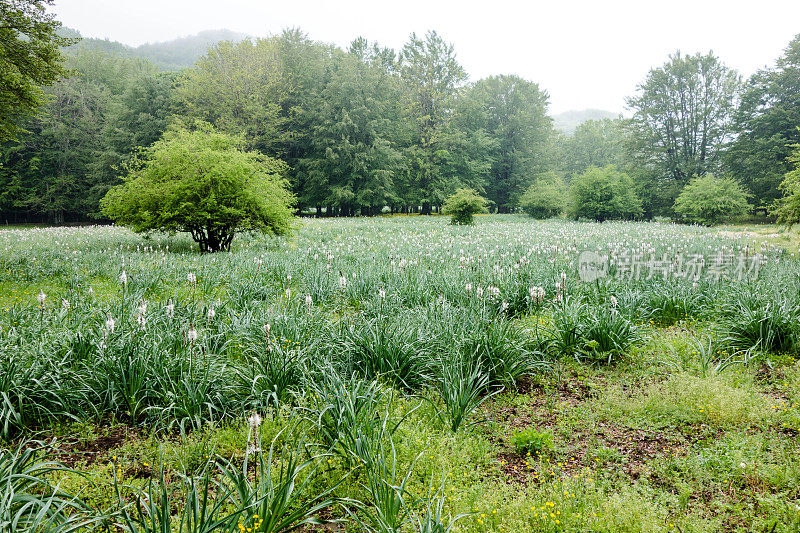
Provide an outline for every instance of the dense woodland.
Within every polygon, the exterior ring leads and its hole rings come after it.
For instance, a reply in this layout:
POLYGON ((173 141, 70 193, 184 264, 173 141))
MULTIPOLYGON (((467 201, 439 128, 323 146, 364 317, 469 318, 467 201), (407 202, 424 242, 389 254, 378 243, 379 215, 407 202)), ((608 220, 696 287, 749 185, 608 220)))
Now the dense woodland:
POLYGON ((557 193, 590 167, 611 165, 633 183, 641 207, 631 214, 637 217, 672 216, 675 199, 693 177, 710 174, 730 176, 747 191, 753 212, 764 211, 782 194, 780 184, 791 165, 792 146, 800 142, 800 35, 790 43, 776 63, 745 80, 713 54, 671 55, 662 66, 645 74, 637 92, 627 100, 631 118, 590 120, 575 126, 571 135, 556 130, 548 113, 548 94, 534 82, 505 74, 472 81, 459 63, 453 46, 434 31, 422 36, 412 34, 400 51, 358 38, 346 50, 314 40, 294 28, 265 39, 245 39, 233 33, 207 34, 174 42, 174 47, 151 45, 135 48, 95 39, 73 42, 63 49, 70 75, 46 89, 49 99, 36 115, 21 124, 24 131, 0 147, 0 222, 48 221, 55 223, 102 220, 98 201, 120 180, 136 151, 157 141, 169 125, 180 121, 190 129, 205 122, 224 132, 243 137, 246 148, 283 161, 300 211, 335 216, 374 215, 383 212, 428 214, 439 210, 445 198, 458 188, 469 187, 485 195, 493 212, 515 212, 527 188, 542 179, 557 193))

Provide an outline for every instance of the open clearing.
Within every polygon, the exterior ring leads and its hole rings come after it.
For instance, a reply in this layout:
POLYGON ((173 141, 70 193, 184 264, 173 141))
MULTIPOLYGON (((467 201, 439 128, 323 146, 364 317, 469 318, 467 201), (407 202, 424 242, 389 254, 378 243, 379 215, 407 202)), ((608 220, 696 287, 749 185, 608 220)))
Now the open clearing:
POLYGON ((184 238, 155 235, 148 239, 111 227, 9 229, 0 231, 0 416, 5 462, 25 448, 38 448, 29 465, 51 460, 69 468, 34 472, 39 481, 18 492, 48 498, 54 486, 82 502, 67 501, 62 514, 92 530, 147 530, 171 517, 174 530, 195 495, 205 493, 218 506, 202 511, 220 522, 219 531, 276 531, 269 518, 307 512, 335 524, 301 526, 309 531, 429 531, 456 518, 451 531, 797 531, 800 526, 800 365, 800 267, 779 239, 754 227, 714 229, 657 223, 536 222, 516 215, 479 216, 475 228, 453 227, 442 217, 302 220, 295 235, 276 239, 242 236, 228 253, 198 255, 184 238), (588 251, 611 262, 593 281, 586 281, 579 260, 588 251), (251 496, 227 492, 238 482, 251 496), (281 489, 287 496, 285 509, 276 503, 281 489))

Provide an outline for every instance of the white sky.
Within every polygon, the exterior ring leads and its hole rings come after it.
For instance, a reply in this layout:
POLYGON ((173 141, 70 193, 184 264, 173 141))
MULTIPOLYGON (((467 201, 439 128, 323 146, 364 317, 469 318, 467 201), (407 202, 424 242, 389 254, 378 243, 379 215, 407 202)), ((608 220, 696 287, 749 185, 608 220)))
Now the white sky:
POLYGON ((746 76, 763 66, 772 65, 790 40, 800 32, 800 0, 573 0, 523 1, 495 0, 486 2, 419 0, 279 0, 57 0, 52 10, 64 25, 77 29, 86 37, 108 38, 132 45, 171 39, 209 29, 229 29, 257 37, 276 33, 287 27, 300 27, 314 39, 346 46, 359 35, 399 49, 413 30, 420 34, 433 28, 454 45, 459 59, 473 80, 493 74, 516 74, 538 83, 550 93, 552 113, 573 109, 598 108, 616 112, 624 110, 624 98, 633 93, 650 68, 663 64, 669 54, 678 49, 685 53, 713 50, 723 61, 746 76))

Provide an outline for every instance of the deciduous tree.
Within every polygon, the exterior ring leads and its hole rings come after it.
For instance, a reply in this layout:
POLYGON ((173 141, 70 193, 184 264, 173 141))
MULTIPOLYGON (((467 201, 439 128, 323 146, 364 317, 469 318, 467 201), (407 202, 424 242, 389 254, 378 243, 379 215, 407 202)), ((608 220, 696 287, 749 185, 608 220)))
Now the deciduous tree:
POLYGON ((190 233, 202 252, 228 250, 236 232, 255 231, 282 235, 290 230, 294 200, 282 175, 286 168, 284 163, 255 152, 243 150, 243 139, 217 132, 210 125, 198 124, 198 128, 192 131, 178 126, 169 129, 161 139, 143 153, 141 158, 133 161, 123 184, 109 191, 101 203, 105 214, 138 232, 161 231, 190 233))

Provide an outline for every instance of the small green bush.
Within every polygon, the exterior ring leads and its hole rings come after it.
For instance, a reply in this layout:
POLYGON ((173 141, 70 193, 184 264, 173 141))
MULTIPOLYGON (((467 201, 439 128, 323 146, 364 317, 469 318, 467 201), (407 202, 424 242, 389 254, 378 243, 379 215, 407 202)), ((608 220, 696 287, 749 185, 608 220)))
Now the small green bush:
POLYGON ((749 207, 746 193, 734 179, 708 175, 694 178, 683 189, 675 202, 674 211, 683 221, 708 225, 713 225, 731 217, 745 214, 749 207))
POLYGON ((519 205, 523 212, 536 219, 544 219, 553 217, 559 215, 563 210, 565 203, 564 185, 560 177, 553 173, 548 173, 541 176, 529 187, 520 200, 519 205))
POLYGON ((532 427, 515 433, 511 436, 511 442, 519 454, 547 455, 554 450, 552 431, 546 430, 540 431, 532 427))
POLYGON ((473 224, 475 214, 487 212, 487 200, 476 193, 473 189, 462 188, 457 190, 454 194, 445 199, 442 209, 442 213, 451 216, 451 223, 458 225, 468 225, 473 224))
POLYGON ((641 203, 635 192, 633 180, 625 173, 618 170, 612 164, 601 168, 593 166, 574 178, 570 189, 571 215, 576 219, 583 218, 599 221, 624 219, 629 221, 642 213, 641 203))

